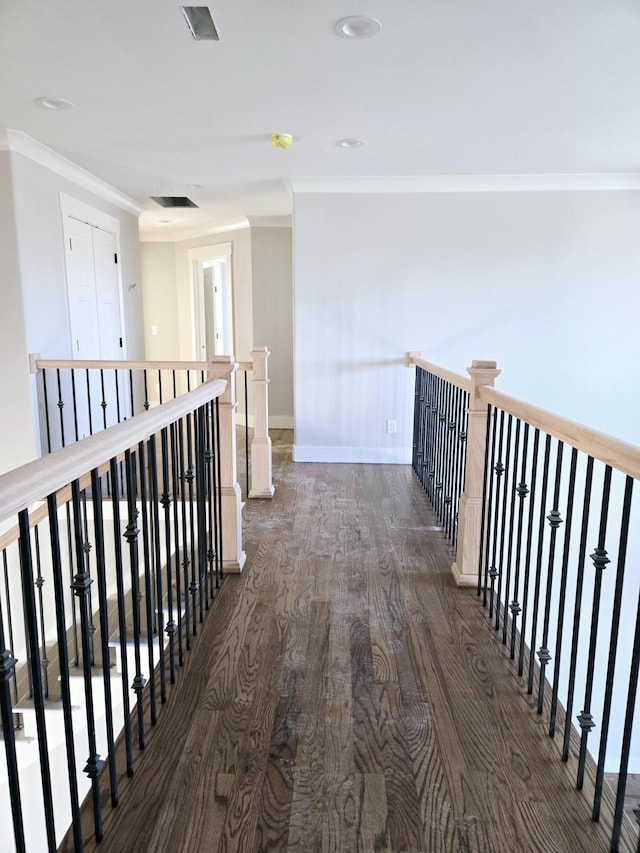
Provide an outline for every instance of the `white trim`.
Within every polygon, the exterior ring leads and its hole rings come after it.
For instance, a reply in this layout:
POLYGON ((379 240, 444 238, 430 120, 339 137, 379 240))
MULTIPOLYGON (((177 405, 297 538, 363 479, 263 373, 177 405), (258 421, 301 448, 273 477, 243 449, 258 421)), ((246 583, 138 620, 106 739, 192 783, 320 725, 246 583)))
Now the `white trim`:
POLYGON ((355 447, 326 447, 293 445, 293 462, 349 463, 411 464, 411 448, 377 448, 355 447))
POLYGON ((140 215, 143 209, 137 202, 101 179, 21 131, 6 129, 3 136, 6 140, 6 146, 13 152, 18 153, 89 191, 100 198, 136 216, 140 215))
POLYGON ((69 216, 114 234, 119 238, 120 232, 120 221, 116 218, 109 215, 64 193, 59 192, 60 210, 64 216, 69 216))
POLYGON ((584 174, 549 174, 432 176, 310 177, 291 177, 289 181, 294 193, 452 193, 475 192, 526 192, 640 190, 640 173, 590 173, 584 174))
POLYGON ((269 415, 268 424, 270 429, 294 429, 294 420, 293 416, 277 415, 269 415))
POLYGON ((263 216, 249 216, 248 220, 251 227, 264 227, 287 228, 292 228, 292 214, 287 214, 285 215, 263 216))
POLYGON ((202 351, 205 333, 204 318, 204 306, 202 289, 196 287, 196 282, 194 272, 194 262, 205 261, 212 259, 225 259, 226 267, 228 298, 227 310, 229 315, 226 319, 233 345, 231 350, 235 346, 233 272, 233 242, 227 242, 191 248, 187 252, 192 312, 192 353, 195 360, 202 359, 202 351))

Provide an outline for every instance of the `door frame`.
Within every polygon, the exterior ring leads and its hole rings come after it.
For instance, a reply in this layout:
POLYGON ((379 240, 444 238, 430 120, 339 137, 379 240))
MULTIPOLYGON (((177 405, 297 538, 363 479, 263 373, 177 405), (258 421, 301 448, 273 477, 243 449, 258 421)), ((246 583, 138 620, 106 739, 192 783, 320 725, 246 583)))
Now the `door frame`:
MULTIPOLYGON (((233 297, 233 273, 232 268, 233 246, 232 242, 226 242, 188 249, 188 259, 192 317, 192 357, 196 360, 202 360, 202 347, 206 345, 206 332, 204 310, 204 296, 194 273, 194 264, 199 261, 224 259, 226 263, 226 293, 227 320, 234 349, 235 347, 234 312, 233 297)), ((225 355, 234 355, 234 353, 225 353, 225 355)))
MULTIPOLYGON (((68 217, 81 221, 88 225, 108 232, 114 235, 115 239, 116 251, 118 257, 117 270, 119 319, 120 323, 120 336, 122 340, 121 357, 124 361, 127 356, 126 328, 124 314, 124 308, 120 238, 120 220, 77 199, 60 192, 59 199, 62 222, 63 241, 66 240, 66 221, 68 217)), ((73 339, 69 301, 68 278, 66 268, 66 248, 65 251, 65 286, 67 297, 67 312, 71 358, 74 357, 73 339)))

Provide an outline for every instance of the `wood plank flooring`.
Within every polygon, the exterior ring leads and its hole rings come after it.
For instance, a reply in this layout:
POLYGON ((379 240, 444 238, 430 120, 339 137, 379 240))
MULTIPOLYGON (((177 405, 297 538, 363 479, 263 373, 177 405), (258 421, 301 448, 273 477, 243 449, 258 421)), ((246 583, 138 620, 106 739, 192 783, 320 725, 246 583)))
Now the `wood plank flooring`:
POLYGON ((588 804, 572 787, 552 741, 516 684, 474 592, 454 588, 450 572, 451 557, 411 470, 404 466, 292 464, 289 433, 282 431, 274 442, 274 500, 248 502, 244 514, 247 567, 241 576, 228 577, 142 755, 133 779, 122 779, 119 808, 105 810, 103 843, 85 848, 105 853, 201 851, 289 851, 293 853, 398 853, 404 851, 479 853, 592 853, 609 850, 602 830, 590 822, 588 804))

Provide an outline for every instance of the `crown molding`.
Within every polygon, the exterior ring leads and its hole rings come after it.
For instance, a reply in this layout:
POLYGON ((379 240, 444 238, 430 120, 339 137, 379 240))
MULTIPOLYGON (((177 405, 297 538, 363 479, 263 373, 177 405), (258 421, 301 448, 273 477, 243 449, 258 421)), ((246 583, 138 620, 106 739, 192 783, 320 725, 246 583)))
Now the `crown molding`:
POLYGON ((139 238, 141 242, 179 242, 191 239, 230 232, 250 228, 250 222, 245 216, 240 218, 221 223, 206 223, 184 227, 162 228, 155 226, 145 226, 141 223, 139 238))
POLYGON ((536 174, 502 175, 385 176, 339 177, 290 177, 289 182, 293 193, 467 193, 492 192, 552 192, 575 191, 611 191, 640 190, 640 173, 586 173, 582 174, 536 174))
POLYGON ((0 133, 0 147, 22 155, 88 191, 107 202, 136 216, 142 213, 143 208, 131 198, 104 181, 23 132, 10 129, 6 129, 0 133))

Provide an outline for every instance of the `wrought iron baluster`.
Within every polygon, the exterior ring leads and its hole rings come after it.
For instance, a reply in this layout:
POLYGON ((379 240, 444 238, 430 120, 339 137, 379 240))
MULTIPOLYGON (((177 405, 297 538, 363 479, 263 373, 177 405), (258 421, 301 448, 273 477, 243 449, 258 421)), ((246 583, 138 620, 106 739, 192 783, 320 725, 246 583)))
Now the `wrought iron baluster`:
POLYGON ((86 718, 88 734, 89 756, 84 771, 90 779, 94 820, 94 833, 99 842, 102 838, 102 811, 98 778, 104 763, 97 751, 95 717, 92 678, 92 639, 90 634, 89 591, 93 582, 87 570, 87 552, 83 529, 80 486, 77 479, 72 484, 73 523, 77 572, 73 579, 72 589, 78 600, 80 615, 82 662, 84 682, 86 718))
POLYGON ((105 703, 105 721, 107 742, 111 803, 114 808, 118 802, 118 788, 115 755, 115 743, 113 719, 113 705, 111 689, 109 635, 108 612, 108 604, 104 539, 104 527, 102 501, 101 479, 98 470, 94 468, 91 472, 91 483, 94 523, 94 535, 96 559, 96 572, 98 591, 101 649, 103 680, 105 703))
MULTIPOLYGON (((14 842, 17 853, 26 853, 20 783, 20 777, 18 766, 11 695, 11 681, 15 682, 15 665, 18 661, 12 655, 13 641, 8 649, 6 643, 2 602, 0 597, 0 719, 2 726, 12 818, 14 842)), ((6 567, 6 549, 3 549, 3 560, 6 567)), ((7 603, 9 603, 9 598, 7 593, 7 603)))
POLYGON ((112 458, 109 463, 112 483, 111 499, 113 512, 113 529, 116 587, 121 672, 123 704, 125 752, 127 774, 130 778, 133 774, 133 745, 131 721, 129 690, 129 675, 127 647, 126 603, 124 587, 124 572, 122 546, 123 535, 120 508, 120 499, 119 466, 116 458, 112 458))
POLYGON ((165 550, 167 586, 167 600, 168 616, 165 631, 169 640, 169 667, 170 683, 175 684, 175 636, 177 629, 177 624, 174 619, 173 608, 173 588, 171 518, 171 504, 173 500, 169 475, 169 462, 168 433, 166 427, 161 430, 161 444, 162 478, 163 490, 160 501, 164 511, 165 550))
POLYGON ((63 412, 65 403, 62 396, 61 377, 60 369, 56 369, 58 397, 57 405, 59 412, 59 418, 61 438, 61 446, 64 447, 65 443, 64 415, 63 412))
MULTIPOLYGON (((154 627, 154 620, 156 613, 154 602, 153 564, 150 547, 151 539, 149 521, 149 503, 147 491, 147 473, 145 444, 143 440, 138 445, 139 486, 142 526, 143 563, 144 567, 144 589, 147 642, 147 650, 149 670, 148 684, 150 701, 150 716, 151 724, 155 726, 157 719, 154 638, 156 631, 154 627)), ((161 626, 158 631, 162 648, 162 635, 161 626)))
POLYGON ((40 548, 40 537, 37 523, 33 528, 36 563, 36 576, 35 585, 38 591, 38 608, 41 630, 41 656, 40 661, 42 672, 42 676, 44 695, 45 699, 49 699, 49 684, 48 673, 49 661, 47 656, 46 629, 44 606, 43 587, 45 583, 45 579, 42 575, 42 566, 40 548))
POLYGON ((180 666, 184 665, 183 619, 182 608, 182 581, 180 567, 180 556, 181 552, 180 533, 179 506, 178 499, 179 485, 177 429, 177 425, 174 421, 170 426, 171 483, 174 500, 173 527, 173 533, 175 544, 174 564, 175 570, 176 598, 177 624, 178 650, 178 662, 180 666))
MULTIPOLYGON (((2 548, 2 555, 6 607, 9 641, 9 649, 15 649, 13 626, 13 622, 10 593, 8 564, 6 548, 2 548)), ((13 667, 11 675, 6 675, 7 679, 13 683, 14 702, 18 703, 18 697, 17 680, 15 674, 15 670, 13 667)), ((2 650, 6 649, 2 638, 2 650)))
POLYGON ((141 670, 140 624, 139 563, 138 538, 140 532, 137 526, 138 511, 136 504, 137 491, 136 462, 136 452, 128 449, 125 453, 125 463, 127 474, 127 511, 128 521, 124 535, 129 547, 131 579, 131 604, 133 627, 134 655, 136 672, 131 687, 136 694, 137 702, 138 744, 140 749, 145 749, 145 732, 143 698, 143 692, 147 682, 141 670))
POLYGON ((578 451, 573 447, 571 458, 568 488, 565 531, 562 565, 559 593, 558 614, 556 629, 556 645, 549 727, 549 734, 552 738, 555 734, 561 658, 563 645, 565 605, 569 558, 573 516, 573 498, 575 487, 576 472, 578 451))
POLYGON ((187 531, 187 515, 185 485, 186 477, 184 446, 184 436, 185 428, 184 419, 180 419, 177 424, 178 434, 178 452, 180 484, 180 507, 182 542, 182 565, 184 589, 185 624, 186 626, 185 637, 186 649, 190 651, 191 645, 190 617, 191 612, 189 576, 190 558, 189 543, 187 531))
MULTIPOLYGON (((196 413, 196 489, 197 511, 198 541, 198 570, 202 593, 203 581, 206 592, 207 554, 206 497, 206 463, 205 459, 206 445, 206 427, 204 413, 204 407, 200 407, 196 413)), ((205 595, 205 606, 208 610, 208 596, 205 595)), ((201 609, 202 607, 202 595, 201 597, 201 609)))
POLYGON ((215 410, 216 446, 215 452, 216 456, 216 468, 217 490, 218 497, 217 506, 217 529, 218 535, 216 551, 219 570, 220 580, 222 581, 224 577, 223 548, 222 498, 221 449, 220 412, 220 406, 219 397, 216 397, 214 402, 215 410))
POLYGON ((604 777, 606 752, 610 721, 620 624, 620 619, 628 539, 632 494, 634 482, 632 476, 626 476, 625 487, 621 520, 613 608, 611 619, 611 628, 603 708, 603 715, 596 775, 592 819, 599 821, 604 777))
POLYGON ((598 545, 591 557, 595 569, 594 588, 587 671, 583 709, 577 718, 582 731, 581 736, 576 786, 580 791, 583 787, 588 735, 595 726, 595 722, 591 713, 591 705, 594 675, 602 579, 602 575, 609 561, 605 547, 612 471, 611 466, 606 466, 604 478, 598 540, 598 545))
POLYGON ((47 452, 50 453, 52 449, 51 438, 51 431, 49 410, 47 386, 46 375, 46 369, 42 369, 42 385, 44 406, 47 443, 47 452))
MULTIPOLYGON (((516 539, 515 570, 514 574, 513 597, 509 605, 512 626, 510 648, 510 659, 514 660, 518 616, 522 611, 522 606, 520 602, 520 577, 524 514, 524 502, 529 492, 526 482, 526 473, 528 454, 529 424, 525 422, 524 426, 520 480, 515 490, 518 497, 518 515, 516 539)), ((516 471, 516 466, 514 466, 514 480, 516 471)))
POLYGON ((527 687, 527 692, 530 696, 533 692, 534 668, 534 654, 536 643, 540 595, 545 522, 545 509, 548 485, 548 477, 551 442, 551 436, 546 435, 544 452, 542 481, 540 493, 539 516, 538 536, 534 590, 533 610, 531 626, 531 638, 529 646, 529 665, 527 687))
POLYGON ((45 822, 48 850, 53 853, 57 850, 55 835, 54 813, 45 711, 45 698, 41 678, 41 665, 38 632, 29 518, 28 509, 19 512, 19 547, 23 602, 27 643, 29 651, 29 660, 37 734, 45 822))
POLYGON ((75 376, 75 370, 73 367, 70 372, 71 372, 72 400, 73 406, 74 430, 75 441, 77 442, 79 439, 78 416, 77 411, 78 406, 77 401, 76 387, 75 376))
POLYGON ((106 429, 107 427, 107 412, 108 404, 106 398, 105 389, 104 370, 101 368, 99 372, 100 378, 101 393, 102 399, 100 405, 102 409, 103 415, 103 428, 106 429))
MULTIPOLYGON (((515 420, 516 425, 513 455, 510 461, 511 469, 511 486, 510 490, 511 496, 509 514, 509 526, 506 569, 502 631, 502 644, 506 645, 507 641, 508 623, 507 608, 512 609, 509 602, 511 585, 515 510, 517 491, 517 482, 520 442, 520 432, 521 424, 520 419, 515 420)), ((507 479, 505 476, 505 485, 507 479)), ((515 594, 512 600, 516 598, 515 594)))
POLYGON ((160 540, 159 501, 159 492, 157 462, 157 447, 155 434, 148 439, 148 461, 149 493, 151 513, 151 521, 155 575, 156 615, 157 624, 160 686, 160 698, 163 705, 166 701, 166 658, 163 638, 164 612, 163 606, 164 601, 160 540))
POLYGON ((574 697, 581 613, 589 518, 592 486, 594 460, 590 455, 587 459, 579 551, 576 580, 572 637, 565 724, 562 755, 563 762, 567 762, 569 757, 570 739, 574 697))

